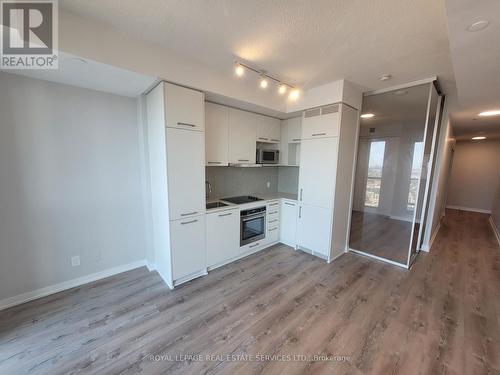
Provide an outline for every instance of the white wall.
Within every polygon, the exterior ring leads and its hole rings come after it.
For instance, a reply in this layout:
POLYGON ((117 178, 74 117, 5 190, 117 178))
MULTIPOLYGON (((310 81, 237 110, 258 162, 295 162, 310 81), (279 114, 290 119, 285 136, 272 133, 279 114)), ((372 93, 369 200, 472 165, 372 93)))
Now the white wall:
POLYGON ((137 100, 8 74, 0 72, 0 300, 143 259, 147 248, 144 218, 144 199, 141 178, 137 100), (72 255, 81 255, 81 266, 71 268, 72 255))
POLYGON ((452 168, 447 205, 457 207, 488 212, 491 212, 497 187, 500 170, 500 140, 488 140, 484 141, 458 141, 455 148, 453 167, 452 168))

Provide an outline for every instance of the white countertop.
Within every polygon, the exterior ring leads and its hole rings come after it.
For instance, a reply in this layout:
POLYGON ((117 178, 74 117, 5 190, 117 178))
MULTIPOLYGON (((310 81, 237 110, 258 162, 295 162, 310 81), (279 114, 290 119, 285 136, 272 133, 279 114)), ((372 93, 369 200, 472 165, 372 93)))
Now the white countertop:
MULTIPOLYGON (((297 194, 286 193, 280 192, 275 193, 253 194, 251 193, 247 195, 258 197, 266 201, 280 199, 294 200, 295 202, 298 198, 297 194)), ((239 208, 243 206, 247 207, 248 204, 254 205, 254 204, 259 202, 251 202, 243 205, 238 205, 225 201, 221 198, 212 197, 208 199, 207 198, 206 203, 214 202, 218 201, 222 201, 228 205, 223 207, 219 207, 211 209, 206 210, 207 213, 212 213, 217 212, 239 208)))

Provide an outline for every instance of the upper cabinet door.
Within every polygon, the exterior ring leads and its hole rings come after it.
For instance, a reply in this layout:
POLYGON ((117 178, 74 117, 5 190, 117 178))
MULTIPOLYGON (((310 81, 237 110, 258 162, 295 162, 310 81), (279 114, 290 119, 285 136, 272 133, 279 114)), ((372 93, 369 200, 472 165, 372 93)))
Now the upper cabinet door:
POLYGON ((296 117, 298 118, 293 118, 286 120, 287 122, 287 143, 298 143, 301 141, 302 133, 302 117, 296 117))
POLYGON ((205 118, 204 107, 204 94, 201 92, 172 84, 168 83, 164 83, 165 95, 165 107, 166 125, 167 127, 191 130, 204 131, 205 126, 204 125, 205 118))
POLYGON ((227 166, 229 161, 229 109, 228 107, 211 103, 205 103, 206 119, 205 123, 206 129, 206 166, 227 166))
POLYGON ((338 142, 338 138, 323 138, 315 140, 303 140, 301 144, 301 152, 299 176, 299 201, 307 205, 322 207, 331 209, 333 206, 337 166, 338 142))
POLYGON ((167 166, 168 174, 168 195, 170 220, 182 219, 187 217, 199 215, 205 212, 205 166, 204 159, 205 155, 204 146, 204 133, 196 131, 190 131, 178 129, 167 128, 166 133, 167 166))
POLYGON ((259 115, 255 115, 257 122, 257 142, 274 143, 279 143, 281 136, 281 120, 277 119, 267 116, 259 115))
POLYGON ((229 111, 229 162, 237 164, 248 163, 256 163, 256 118, 254 114, 248 112, 230 108, 229 111))
POLYGON ((316 108, 304 111, 302 126, 302 139, 312 139, 330 137, 338 137, 340 132, 340 105, 337 104, 332 105, 320 108, 316 108))

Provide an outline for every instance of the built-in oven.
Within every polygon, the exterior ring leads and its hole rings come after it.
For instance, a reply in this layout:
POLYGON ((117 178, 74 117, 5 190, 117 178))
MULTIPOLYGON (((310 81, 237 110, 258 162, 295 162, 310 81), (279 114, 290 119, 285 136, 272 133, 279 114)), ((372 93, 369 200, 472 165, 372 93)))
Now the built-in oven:
POLYGON ((256 208, 241 210, 240 213, 240 247, 248 244, 265 238, 266 228, 266 206, 256 208))
POLYGON ((279 150, 267 149, 258 148, 257 151, 256 160, 257 164, 279 164, 279 150))

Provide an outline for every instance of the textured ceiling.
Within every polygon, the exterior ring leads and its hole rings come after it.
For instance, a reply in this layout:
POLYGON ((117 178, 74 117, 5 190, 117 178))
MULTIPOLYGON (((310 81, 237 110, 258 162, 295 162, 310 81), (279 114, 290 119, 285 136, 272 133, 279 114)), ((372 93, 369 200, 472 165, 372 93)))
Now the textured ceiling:
POLYGON ((84 17, 100 21, 144 40, 158 44, 216 67, 231 69, 234 59, 240 59, 305 88, 344 78, 352 81, 368 89, 375 89, 436 75, 446 82, 454 82, 448 47, 444 0, 293 0, 281 1, 259 0, 190 0, 61 0, 60 4, 67 10, 84 17), (394 78, 388 82, 380 82, 377 76, 389 72, 394 78))

